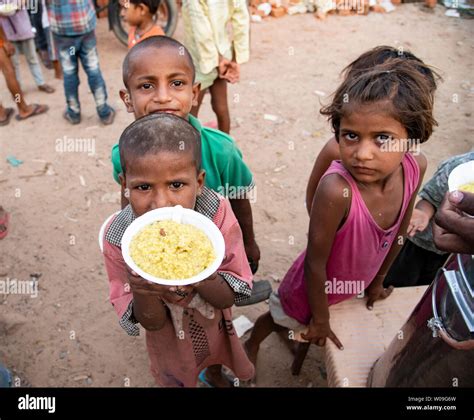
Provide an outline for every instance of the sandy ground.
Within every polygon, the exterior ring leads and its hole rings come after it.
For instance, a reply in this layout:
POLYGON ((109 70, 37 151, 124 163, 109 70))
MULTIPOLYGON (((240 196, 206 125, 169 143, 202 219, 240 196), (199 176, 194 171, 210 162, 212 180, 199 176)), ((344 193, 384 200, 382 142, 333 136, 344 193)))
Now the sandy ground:
MULTIPOLYGON (((153 386, 143 336, 131 339, 122 332, 108 299, 107 281, 97 242, 97 233, 104 219, 118 208, 118 188, 111 176, 110 149, 131 119, 117 95, 121 85, 121 62, 126 51, 107 30, 106 21, 100 21, 98 32, 101 66, 107 83, 111 103, 118 110, 115 125, 100 128, 84 74, 81 87, 83 122, 77 127, 70 126, 61 117, 64 106, 62 84, 47 73, 47 80, 58 89, 55 95, 48 95, 37 92, 23 63, 22 72, 28 102, 45 102, 52 108, 47 115, 22 122, 13 121, 7 128, 0 128, 0 202, 12 215, 9 236, 0 243, 0 280, 28 280, 32 274, 39 274, 39 296, 0 295, 0 360, 12 369, 18 379, 16 385, 47 386, 153 386), (95 153, 57 152, 57 138, 87 138, 95 141, 95 153), (5 158, 11 154, 25 162, 18 169, 8 165, 5 158)), ((304 204, 305 186, 315 157, 330 134, 329 126, 318 113, 320 105, 337 86, 341 69, 365 50, 382 43, 409 49, 440 70, 445 79, 437 92, 436 111, 439 127, 423 149, 429 160, 428 177, 443 158, 469 151, 473 146, 472 134, 474 28, 471 21, 445 17, 441 5, 432 13, 423 12, 420 5, 410 4, 398 8, 393 14, 344 17, 331 16, 325 22, 317 21, 311 14, 273 19, 252 26, 252 60, 243 67, 241 84, 230 87, 232 132, 256 178, 258 193, 254 211, 257 238, 262 251, 261 267, 256 279, 271 279, 275 288, 296 256, 305 246, 308 219, 304 204), (278 122, 264 120, 264 113, 278 116, 278 122), (325 92, 327 97, 315 95, 314 90, 325 92)), ((258 368, 258 386, 325 386, 325 372, 320 349, 311 347, 300 377, 293 377, 290 372, 291 354, 277 336, 271 336, 262 345, 258 368)), ((268 307, 262 303, 251 307, 235 309, 235 315, 244 314, 253 320, 268 307)), ((0 82, 1 99, 6 106, 12 106, 2 78, 0 82)), ((205 122, 213 119, 207 98, 200 117, 205 122)), ((182 27, 175 35, 182 39, 182 27)))

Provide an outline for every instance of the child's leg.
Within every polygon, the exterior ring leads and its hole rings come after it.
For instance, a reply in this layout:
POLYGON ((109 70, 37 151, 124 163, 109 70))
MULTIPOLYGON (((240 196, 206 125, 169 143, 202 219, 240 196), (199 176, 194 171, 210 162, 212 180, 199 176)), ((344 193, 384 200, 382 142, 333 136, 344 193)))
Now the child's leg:
POLYGON ((38 56, 36 52, 35 46, 34 39, 31 39, 23 41, 23 52, 25 56, 29 66, 31 74, 32 74, 36 84, 39 89, 47 93, 52 93, 56 90, 50 86, 45 83, 38 56))
POLYGON ((35 35, 34 39, 36 50, 42 51, 47 49, 47 41, 45 35, 45 30, 43 27, 43 12, 45 12, 43 8, 43 3, 47 2, 37 1, 36 4, 37 8, 36 13, 29 13, 30 20, 33 27, 35 31, 35 35))
POLYGON ((214 82, 209 88, 211 96, 211 102, 212 108, 215 113, 217 117, 219 130, 229 134, 230 132, 230 117, 228 105, 227 100, 227 82, 225 79, 217 78, 214 82))
MULTIPOLYGON (((0 102, 0 126, 4 126, 9 124, 11 118, 14 113, 14 112, 13 108, 4 108, 2 104, 0 102)), ((5 223, 1 223, 2 218, 4 217, 4 213, 1 206, 0 207, 0 239, 2 239, 2 234, 5 232, 6 228, 5 223)))
POLYGON ((285 328, 285 329, 281 331, 277 331, 280 338, 288 349, 292 354, 295 354, 298 342, 292 339, 290 339, 289 334, 290 330, 289 330, 285 328))
POLYGON ((45 36, 47 41, 47 49, 49 57, 53 67, 56 79, 62 79, 63 76, 55 42, 50 28, 49 27, 44 29, 45 36))
POLYGON ((52 63, 53 65, 55 77, 57 79, 62 79, 63 77, 61 66, 59 61, 58 60, 54 60, 52 63))
POLYGON ((261 342, 267 338, 272 332, 277 332, 284 331, 287 329, 279 325, 274 322, 270 311, 269 311, 259 317, 256 322, 253 329, 250 337, 244 344, 248 356, 251 362, 256 365, 257 360, 257 356, 261 342))
POLYGON ((64 76, 64 88, 67 105, 67 114, 71 117, 76 119, 80 118, 80 106, 78 90, 79 84, 77 51, 79 46, 76 37, 64 37, 56 35, 54 37, 58 50, 59 58, 64 76))
POLYGON ((3 48, 0 48, 0 69, 3 73, 8 88, 16 104, 17 104, 18 110, 21 116, 25 116, 30 112, 32 107, 27 104, 25 100, 18 81, 16 77, 15 71, 12 63, 10 59, 3 48))
POLYGON ((13 41, 12 44, 13 44, 15 48, 15 52, 11 57, 10 55, 11 62, 13 65, 16 80, 17 80, 19 85, 21 85, 20 70, 19 61, 19 57, 22 52, 21 46, 21 42, 19 41, 13 41))
POLYGON ((193 116, 197 118, 198 116, 199 110, 203 100, 205 93, 206 95, 207 89, 203 90, 201 90, 198 97, 198 104, 195 106, 193 106, 190 112, 193 116))
POLYGON ((83 36, 80 48, 78 52, 82 65, 88 77, 88 83, 95 100, 97 112, 101 120, 103 120, 110 116, 115 111, 107 104, 107 91, 105 82, 103 78, 99 64, 99 59, 97 50, 95 33, 93 31, 83 36))

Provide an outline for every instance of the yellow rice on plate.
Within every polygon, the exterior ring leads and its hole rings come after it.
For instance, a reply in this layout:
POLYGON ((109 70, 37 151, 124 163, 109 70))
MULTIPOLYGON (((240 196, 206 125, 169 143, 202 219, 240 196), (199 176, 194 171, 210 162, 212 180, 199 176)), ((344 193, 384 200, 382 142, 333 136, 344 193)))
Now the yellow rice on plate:
POLYGON ((469 183, 462 185, 458 187, 458 190, 467 192, 472 193, 474 193, 474 182, 470 182, 472 183, 469 183))
POLYGON ((130 256, 137 266, 145 272, 158 278, 178 280, 193 277, 208 268, 216 258, 212 243, 205 233, 191 225, 178 223, 171 220, 155 221, 140 230, 132 239, 130 245, 130 256))

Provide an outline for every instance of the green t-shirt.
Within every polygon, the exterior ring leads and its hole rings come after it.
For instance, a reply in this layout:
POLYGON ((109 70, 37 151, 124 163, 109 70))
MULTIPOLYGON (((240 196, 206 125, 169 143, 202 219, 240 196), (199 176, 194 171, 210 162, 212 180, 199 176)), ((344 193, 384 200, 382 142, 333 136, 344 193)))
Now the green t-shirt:
MULTIPOLYGON (((199 131, 201 135, 202 155, 202 169, 206 171, 205 185, 209 188, 225 196, 229 196, 233 198, 237 198, 248 192, 254 187, 252 174, 243 160, 241 152, 231 137, 225 133, 214 129, 202 126, 199 120, 191 115, 189 115, 189 121, 192 126, 199 131)), ((118 176, 122 172, 119 149, 119 145, 115 144, 112 148, 111 158, 113 166, 113 176, 116 181, 120 182, 118 176)))

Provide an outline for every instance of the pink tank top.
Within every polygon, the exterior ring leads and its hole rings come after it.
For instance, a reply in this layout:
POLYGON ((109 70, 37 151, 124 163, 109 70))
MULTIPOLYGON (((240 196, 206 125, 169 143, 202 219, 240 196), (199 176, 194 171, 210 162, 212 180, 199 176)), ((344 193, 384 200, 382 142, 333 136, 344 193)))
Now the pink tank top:
MULTIPOLYGON (((393 226, 385 230, 378 226, 366 206, 355 181, 340 161, 334 161, 322 177, 335 173, 342 176, 351 187, 352 195, 350 212, 342 228, 336 233, 326 267, 327 278, 326 289, 329 305, 345 300, 355 295, 361 294, 377 274, 395 239, 412 197, 418 186, 420 173, 418 163, 412 155, 407 152, 402 161, 402 165, 404 176, 404 192, 401 210, 397 219, 393 226)), ((282 306, 286 314, 307 325, 311 318, 304 276, 304 262, 306 255, 305 250, 298 258, 288 272, 282 282, 278 291, 282 306)))

